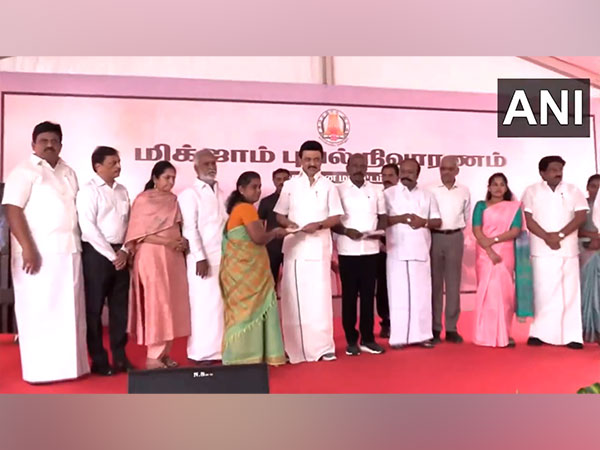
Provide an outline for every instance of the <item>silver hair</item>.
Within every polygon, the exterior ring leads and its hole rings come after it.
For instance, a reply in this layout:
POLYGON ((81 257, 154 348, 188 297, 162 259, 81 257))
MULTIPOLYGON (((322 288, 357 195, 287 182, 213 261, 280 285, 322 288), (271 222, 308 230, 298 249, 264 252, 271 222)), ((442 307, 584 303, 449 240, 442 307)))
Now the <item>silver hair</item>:
POLYGON ((198 151, 194 154, 194 164, 196 164, 203 155, 209 154, 214 156, 213 151, 207 148, 205 148, 198 151))

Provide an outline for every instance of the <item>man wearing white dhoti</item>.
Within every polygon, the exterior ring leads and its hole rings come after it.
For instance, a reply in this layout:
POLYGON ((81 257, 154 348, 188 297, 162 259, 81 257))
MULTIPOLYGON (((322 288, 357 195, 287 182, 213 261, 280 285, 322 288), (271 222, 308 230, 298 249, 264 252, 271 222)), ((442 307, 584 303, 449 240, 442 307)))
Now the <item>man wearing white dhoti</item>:
POLYGON ((187 351, 188 358, 203 364, 208 364, 221 359, 224 319, 223 301, 219 284, 219 267, 221 259, 221 245, 224 228, 227 218, 225 210, 225 196, 216 180, 217 172, 216 158, 210 150, 204 149, 194 155, 194 167, 198 177, 192 186, 183 191, 178 198, 183 218, 182 235, 189 241, 190 251, 187 256, 187 271, 191 312, 191 321, 192 331, 188 340, 187 351))
POLYGON ((335 347, 333 339, 333 318, 330 271, 331 267, 332 245, 330 228, 339 224, 344 211, 335 185, 321 174, 320 170, 322 161, 323 150, 321 144, 315 141, 307 141, 301 146, 299 154, 302 168, 300 174, 285 182, 279 199, 274 209, 279 224, 285 228, 299 230, 285 237, 283 245, 284 260, 281 290, 281 304, 282 326, 285 350, 291 363, 335 359, 335 347))
POLYGON ((23 380, 32 383, 47 382, 77 378, 90 372, 86 346, 86 324, 84 286, 81 258, 81 247, 75 199, 78 189, 77 175, 59 156, 62 146, 62 131, 60 125, 43 121, 34 128, 32 138, 33 154, 15 168, 7 178, 3 201, 11 231, 12 250, 11 265, 15 297, 15 310, 17 321, 23 380))
POLYGON ((418 344, 427 348, 432 348, 432 305, 431 300, 432 286, 430 260, 431 234, 429 230, 441 227, 441 217, 435 197, 428 191, 417 186, 417 181, 420 171, 420 164, 415 159, 404 159, 400 166, 400 184, 386 189, 384 193, 388 227, 386 231, 388 296, 389 300, 391 329, 389 342, 392 349, 400 349, 409 344, 418 344))
POLYGON ((543 181, 530 186, 525 190, 522 200, 527 226, 531 233, 531 254, 534 288, 534 318, 529 334, 528 345, 538 346, 544 343, 555 345, 564 345, 573 349, 583 349, 582 330, 579 255, 577 229, 585 223, 588 205, 583 193, 573 185, 562 182, 563 169, 565 162, 560 156, 549 156, 541 159, 539 163, 539 171, 543 181))

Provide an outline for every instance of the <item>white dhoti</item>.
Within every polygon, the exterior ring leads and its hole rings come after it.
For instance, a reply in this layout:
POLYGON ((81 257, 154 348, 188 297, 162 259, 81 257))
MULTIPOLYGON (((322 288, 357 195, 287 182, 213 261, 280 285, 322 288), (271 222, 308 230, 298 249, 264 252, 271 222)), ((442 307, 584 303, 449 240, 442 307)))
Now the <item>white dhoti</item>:
POLYGON ((404 345, 423 342, 433 338, 432 329, 432 304, 431 297, 432 293, 430 261, 406 261, 393 258, 388 255, 387 262, 387 280, 390 316, 390 345, 404 345))
POLYGON ((15 252, 11 260, 11 265, 15 297, 15 310, 17 322, 23 379, 31 383, 46 382, 73 379, 90 372, 86 342, 86 322, 84 285, 80 253, 64 254, 44 254, 40 271, 34 275, 27 274, 22 269, 23 262, 22 255, 15 252))
POLYGON ((529 335, 537 338, 546 343, 556 345, 565 345, 571 342, 582 343, 581 293, 580 288, 580 274, 578 257, 540 256, 531 258, 532 262, 534 289, 534 319, 531 325, 529 335))
POLYGON ((324 354, 336 352, 333 337, 333 313, 331 289, 331 260, 307 260, 288 258, 284 256, 283 273, 281 288, 281 306, 282 328, 285 350, 291 363, 319 360, 324 354))
POLYGON ((196 261, 188 257, 187 262, 187 271, 189 290, 191 321, 191 334, 188 339, 187 350, 188 358, 198 361, 207 360, 217 360, 221 359, 223 333, 224 325, 224 307, 219 282, 219 265, 209 265, 209 277, 202 278, 196 274, 196 261))

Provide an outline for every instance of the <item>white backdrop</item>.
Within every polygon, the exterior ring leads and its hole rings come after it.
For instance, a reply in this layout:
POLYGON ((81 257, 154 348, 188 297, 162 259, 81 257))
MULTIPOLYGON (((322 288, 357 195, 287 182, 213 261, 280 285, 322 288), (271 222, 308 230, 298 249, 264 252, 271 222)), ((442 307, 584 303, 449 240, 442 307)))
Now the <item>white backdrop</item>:
MULTIPOLYGON (((219 159, 219 179, 226 191, 231 191, 239 174, 246 170, 258 171, 263 177, 263 196, 272 193, 271 172, 280 166, 296 171, 295 152, 306 139, 320 139, 317 124, 320 114, 333 107, 345 114, 349 123, 348 139, 338 147, 323 143, 328 156, 322 170, 338 183, 343 179, 347 154, 357 152, 368 153, 370 178, 377 183, 380 167, 386 162, 396 162, 409 155, 424 162, 420 182, 424 186, 439 181, 438 161, 443 154, 460 154, 462 163, 459 181, 471 188, 473 204, 485 195, 487 178, 497 170, 505 173, 514 192, 519 195, 527 185, 539 180, 537 164, 542 155, 559 154, 567 161, 564 179, 584 189, 587 177, 596 172, 594 139, 497 139, 496 134, 496 114, 488 112, 451 111, 360 106, 303 105, 299 104, 166 99, 111 98, 87 96, 38 95, 6 94, 4 98, 4 166, 4 176, 30 153, 31 130, 36 123, 46 120, 60 122, 64 133, 62 157, 77 171, 81 184, 92 176, 90 154, 97 145, 113 146, 120 151, 123 169, 120 181, 128 187, 132 198, 141 191, 156 160, 169 159, 178 169, 176 193, 192 183, 195 176, 191 162, 194 152, 202 147, 214 149, 219 159)), ((474 290, 474 240, 467 232, 463 290, 474 290)))

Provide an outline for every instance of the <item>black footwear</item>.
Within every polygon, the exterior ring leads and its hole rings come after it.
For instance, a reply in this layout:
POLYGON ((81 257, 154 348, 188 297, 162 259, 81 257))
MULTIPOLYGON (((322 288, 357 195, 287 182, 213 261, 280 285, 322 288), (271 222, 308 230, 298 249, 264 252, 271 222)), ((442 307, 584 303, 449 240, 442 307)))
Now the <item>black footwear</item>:
POLYGON ((113 375, 113 371, 109 365, 96 365, 92 364, 91 369, 90 368, 91 373, 96 374, 102 376, 109 376, 113 375))
POLYGON ((441 336, 440 338, 441 332, 439 331, 434 330, 433 333, 433 338, 431 339, 431 343, 434 344, 442 343, 441 342, 441 336))
POLYGON ((396 344, 389 346, 394 350, 401 350, 405 348, 407 346, 404 344, 396 344))
POLYGON ((383 325, 381 326, 380 337, 385 339, 389 339, 390 335, 390 326, 388 325, 383 325))
POLYGON ((359 347, 355 344, 351 345, 348 345, 346 348, 346 355, 352 356, 356 356, 360 355, 360 351, 359 347))
POLYGON ((512 348, 514 348, 516 345, 515 341, 514 340, 514 339, 509 337, 509 342, 507 346, 507 347, 512 348))
POLYGON ((565 346, 571 349, 583 349, 583 345, 582 343, 574 342, 570 342, 565 346))
POLYGON ((128 372, 131 370, 135 370, 135 368, 127 358, 123 359, 125 360, 119 360, 114 362, 113 365, 113 371, 115 374, 118 373, 128 372))
POLYGON ((380 346, 380 345, 373 341, 373 342, 360 343, 360 349, 361 350, 368 353, 375 354, 381 354, 385 352, 384 348, 380 346))
POLYGON ((543 342, 539 339, 535 337, 529 337, 527 341, 527 345, 532 346, 542 346, 543 344, 543 342))
POLYGON ((455 331, 447 331, 446 333, 445 340, 448 342, 457 343, 461 343, 463 342, 463 338, 455 331))
POLYGON ((425 348, 433 348, 436 346, 430 341, 432 340, 427 340, 429 341, 424 341, 417 344, 418 345, 425 348))

